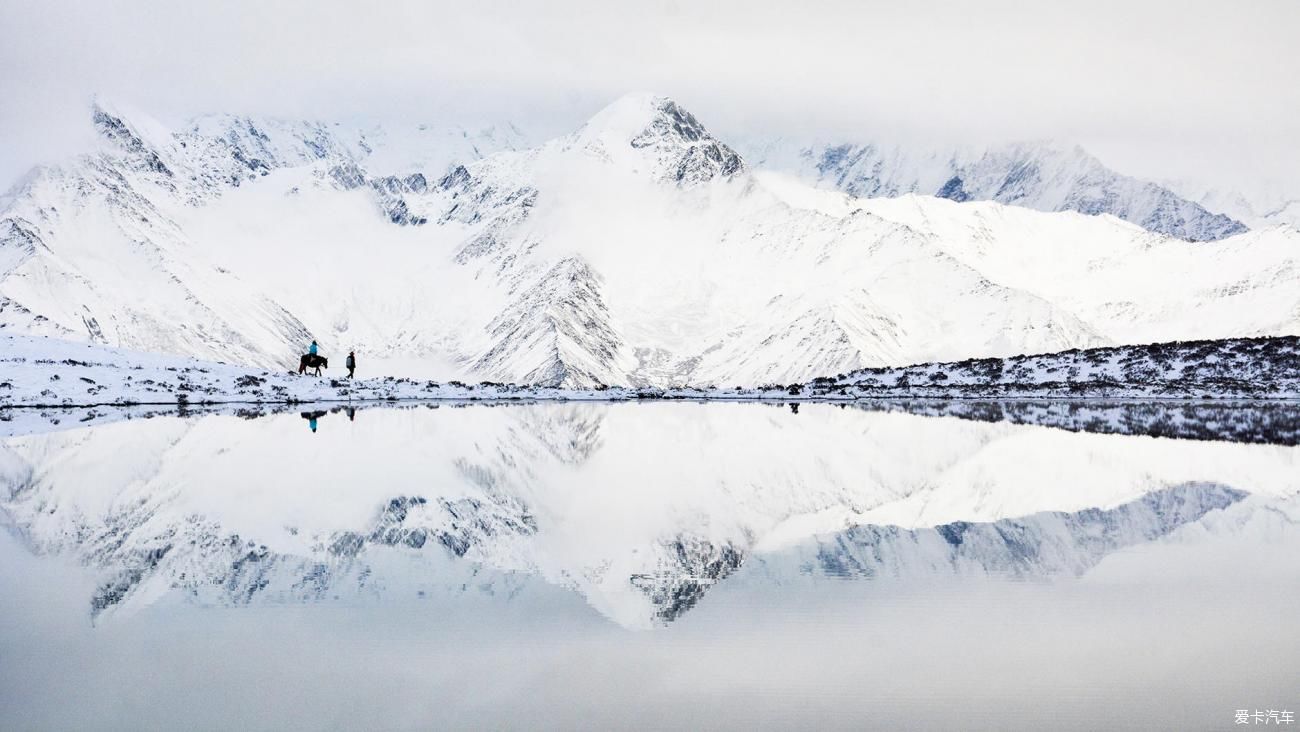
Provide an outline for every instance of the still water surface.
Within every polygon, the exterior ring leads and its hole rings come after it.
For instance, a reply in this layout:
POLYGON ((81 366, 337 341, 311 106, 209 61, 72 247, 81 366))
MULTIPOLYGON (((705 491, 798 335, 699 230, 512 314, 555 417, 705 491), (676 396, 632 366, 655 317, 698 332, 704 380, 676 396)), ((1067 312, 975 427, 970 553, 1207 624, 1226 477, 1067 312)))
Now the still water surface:
POLYGON ((1046 404, 870 406, 657 403, 316 409, 282 414, 165 416, 7 438, 0 455, 0 729, 574 727, 871 728, 1231 728, 1236 710, 1300 708, 1300 453, 1296 407, 1046 404))

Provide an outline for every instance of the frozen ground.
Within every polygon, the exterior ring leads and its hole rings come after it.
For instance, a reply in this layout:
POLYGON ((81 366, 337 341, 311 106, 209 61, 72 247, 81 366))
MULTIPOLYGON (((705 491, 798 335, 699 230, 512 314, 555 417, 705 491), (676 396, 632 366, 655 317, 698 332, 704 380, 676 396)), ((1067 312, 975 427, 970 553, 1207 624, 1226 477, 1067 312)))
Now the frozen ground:
POLYGON ((524 387, 483 382, 472 386, 455 381, 444 383, 390 377, 346 379, 342 353, 318 376, 262 369, 32 336, 0 336, 0 362, 5 366, 0 381, 0 407, 58 407, 114 405, 193 405, 227 403, 289 403, 415 399, 511 399, 518 398, 615 399, 636 395, 633 389, 559 389, 524 387))

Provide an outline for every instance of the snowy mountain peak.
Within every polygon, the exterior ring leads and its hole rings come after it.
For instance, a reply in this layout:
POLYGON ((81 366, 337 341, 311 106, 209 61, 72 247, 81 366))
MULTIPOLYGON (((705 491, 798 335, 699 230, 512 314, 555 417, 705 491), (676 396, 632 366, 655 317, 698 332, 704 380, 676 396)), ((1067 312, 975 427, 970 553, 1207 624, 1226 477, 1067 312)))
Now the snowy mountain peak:
POLYGON ((607 105, 589 119, 578 132, 578 136, 617 136, 629 141, 647 128, 666 106, 677 104, 667 97, 649 92, 636 92, 626 94, 607 105))
POLYGON ((649 93, 635 93, 623 96, 599 112, 570 138, 568 146, 587 150, 612 161, 625 161, 635 166, 637 158, 650 159, 656 179, 688 186, 721 177, 730 177, 744 169, 743 160, 734 150, 711 135, 695 116, 670 98, 649 93))
POLYGON ((171 177, 173 173, 160 156, 159 149, 167 140, 167 134, 158 132, 162 127, 151 120, 147 121, 129 121, 127 113, 117 106, 96 98, 91 105, 91 118, 96 130, 101 137, 123 151, 137 170, 145 170, 171 177))

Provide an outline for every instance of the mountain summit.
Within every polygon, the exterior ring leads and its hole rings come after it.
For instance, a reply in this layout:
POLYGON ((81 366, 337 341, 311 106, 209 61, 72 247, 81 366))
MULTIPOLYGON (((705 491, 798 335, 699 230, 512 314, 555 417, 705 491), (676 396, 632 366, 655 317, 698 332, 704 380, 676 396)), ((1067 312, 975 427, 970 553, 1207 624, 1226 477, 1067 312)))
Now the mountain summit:
POLYGON ((571 137, 570 144, 615 159, 630 157, 629 152, 649 163, 657 179, 687 186, 732 176, 745 169, 741 157, 727 145, 713 137, 695 117, 670 98, 648 93, 628 94, 603 109, 571 137))

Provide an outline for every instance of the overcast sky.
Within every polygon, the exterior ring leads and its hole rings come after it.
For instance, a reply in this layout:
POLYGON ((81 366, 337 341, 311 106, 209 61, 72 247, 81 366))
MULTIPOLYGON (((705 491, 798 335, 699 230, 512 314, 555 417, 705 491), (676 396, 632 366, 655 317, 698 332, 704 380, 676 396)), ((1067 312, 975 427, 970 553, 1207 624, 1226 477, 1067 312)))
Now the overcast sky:
POLYGON ((173 2, 0 1, 0 189, 33 164, 63 156, 85 143, 88 101, 94 92, 129 103, 173 124, 199 113, 221 111, 344 119, 517 120, 527 131, 564 132, 625 91, 650 90, 673 96, 722 136, 779 134, 930 144, 1054 138, 1081 143, 1114 167, 1146 177, 1195 177, 1252 189, 1270 180, 1300 192, 1300 43, 1300 2, 889 2, 674 2, 554 1, 542 3, 455 2, 173 2))

